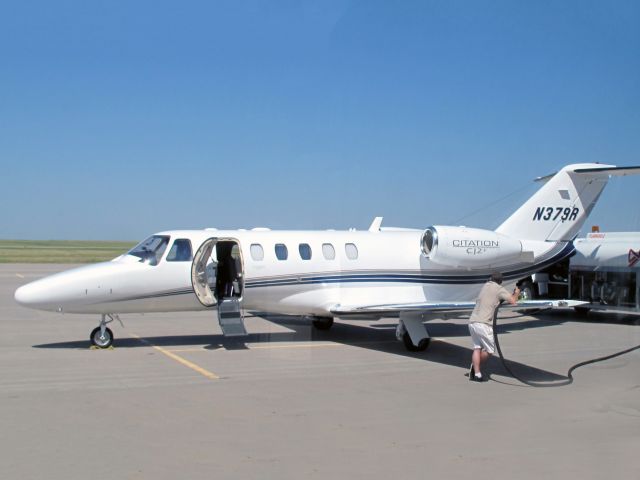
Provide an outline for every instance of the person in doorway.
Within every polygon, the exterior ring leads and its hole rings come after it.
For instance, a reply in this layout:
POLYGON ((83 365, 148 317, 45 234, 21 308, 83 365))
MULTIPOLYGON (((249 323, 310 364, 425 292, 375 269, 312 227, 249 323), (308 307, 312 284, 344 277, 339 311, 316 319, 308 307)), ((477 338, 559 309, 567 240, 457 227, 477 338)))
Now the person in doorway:
POLYGON ((477 382, 487 381, 482 374, 482 366, 495 351, 495 347, 492 326, 495 309, 503 300, 515 305, 521 291, 516 287, 511 295, 502 285, 502 274, 498 272, 493 272, 488 282, 481 289, 473 311, 469 319, 469 329, 473 345, 472 362, 469 373, 469 380, 477 382))

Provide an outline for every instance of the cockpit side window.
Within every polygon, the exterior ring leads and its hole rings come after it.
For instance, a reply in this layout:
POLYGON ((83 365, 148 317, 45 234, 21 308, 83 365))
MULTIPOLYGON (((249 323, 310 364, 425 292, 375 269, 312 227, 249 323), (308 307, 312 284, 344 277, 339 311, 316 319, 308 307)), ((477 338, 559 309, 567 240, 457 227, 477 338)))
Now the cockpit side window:
POLYGON ((148 238, 129 251, 128 254, 140 258, 140 262, 149 264, 149 265, 154 266, 158 264, 171 238, 168 236, 155 235, 148 238))
POLYGON ((176 239, 173 244, 166 258, 167 262, 177 262, 192 261, 192 250, 191 243, 189 239, 176 239))

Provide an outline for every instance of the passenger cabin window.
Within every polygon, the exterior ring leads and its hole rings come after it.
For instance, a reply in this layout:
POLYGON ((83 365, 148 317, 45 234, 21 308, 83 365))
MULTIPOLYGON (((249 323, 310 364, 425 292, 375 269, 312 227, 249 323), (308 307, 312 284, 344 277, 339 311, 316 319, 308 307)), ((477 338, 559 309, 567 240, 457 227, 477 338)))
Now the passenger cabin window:
POLYGON ((146 239, 127 253, 140 259, 139 261, 154 266, 158 264, 169 242, 170 238, 169 236, 154 235, 146 239))
POLYGON ((166 260, 169 262, 177 262, 192 261, 192 250, 191 243, 189 239, 176 239, 173 244, 167 256, 166 260))
POLYGON ((328 260, 334 260, 335 258, 335 250, 332 244, 326 243, 322 245, 322 250, 324 258, 328 260))
POLYGON ((251 244, 250 249, 250 253, 253 260, 258 261, 262 261, 264 258, 264 252, 263 247, 259 244, 251 244))
POLYGON ((310 260, 312 255, 312 251, 310 245, 303 243, 304 244, 299 244, 299 251, 301 259, 306 260, 310 260))
POLYGON ((275 253, 278 260, 287 260, 288 256, 288 251, 286 245, 282 244, 276 244, 275 247, 275 253))
POLYGON ((356 245, 352 243, 349 243, 345 244, 345 249, 346 255, 348 259, 354 260, 358 258, 358 251, 356 245))

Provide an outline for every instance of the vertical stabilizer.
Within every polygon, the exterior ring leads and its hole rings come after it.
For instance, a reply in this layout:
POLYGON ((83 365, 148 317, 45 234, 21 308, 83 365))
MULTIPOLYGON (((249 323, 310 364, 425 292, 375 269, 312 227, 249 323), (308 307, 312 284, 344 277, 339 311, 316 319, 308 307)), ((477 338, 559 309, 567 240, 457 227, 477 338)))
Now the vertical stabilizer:
POLYGON ((611 165, 593 164, 577 164, 567 166, 552 176, 548 180, 539 190, 499 227, 496 231, 514 238, 547 241, 570 241, 574 239, 598 200, 611 175, 624 175, 640 173, 640 167, 619 168, 611 165))

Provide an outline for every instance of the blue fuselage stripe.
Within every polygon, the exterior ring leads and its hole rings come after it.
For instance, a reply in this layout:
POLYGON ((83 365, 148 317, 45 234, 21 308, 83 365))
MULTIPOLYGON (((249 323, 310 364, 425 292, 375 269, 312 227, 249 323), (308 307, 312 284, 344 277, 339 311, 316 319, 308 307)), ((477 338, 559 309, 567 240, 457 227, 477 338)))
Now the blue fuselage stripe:
MULTIPOLYGON (((248 280, 245 287, 250 288, 315 284, 348 283, 407 283, 430 284, 478 284, 486 282, 489 272, 472 275, 458 275, 428 274, 424 273, 418 274, 351 274, 337 274, 304 277, 292 275, 262 280, 248 280)), ((563 249, 549 259, 527 267, 502 273, 505 279, 513 279, 520 278, 530 275, 558 262, 571 255, 574 251, 573 245, 569 242, 563 249)))

